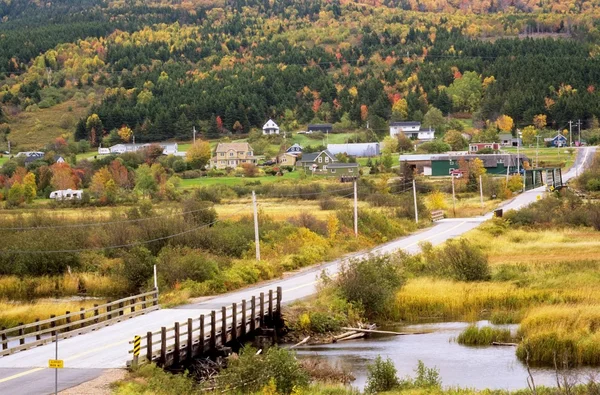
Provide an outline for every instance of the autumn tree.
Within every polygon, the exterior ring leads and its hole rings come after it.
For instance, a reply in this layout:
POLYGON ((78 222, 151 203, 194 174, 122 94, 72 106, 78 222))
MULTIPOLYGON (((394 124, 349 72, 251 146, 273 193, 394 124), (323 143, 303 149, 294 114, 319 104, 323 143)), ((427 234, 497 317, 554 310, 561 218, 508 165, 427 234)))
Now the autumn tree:
POLYGON ((25 194, 23 185, 19 182, 15 182, 10 188, 8 192, 6 200, 7 204, 7 207, 14 207, 22 205, 25 201, 25 194))
POLYGON ((506 115, 501 115, 496 121, 497 128, 504 132, 511 132, 512 129, 514 124, 513 120, 510 116, 506 115))
POLYGON ((462 133, 456 130, 449 130, 444 137, 444 142, 450 145, 453 151, 459 151, 465 149, 468 145, 467 140, 463 137, 462 133))
POLYGON ((148 164, 142 164, 136 171, 136 179, 135 190, 141 192, 143 196, 147 196, 157 191, 158 186, 154 177, 151 169, 148 164))
POLYGON ((463 111, 474 112, 479 108, 483 93, 483 86, 479 75, 473 71, 469 71, 464 73, 461 77, 454 80, 454 81, 446 90, 452 101, 454 109, 457 111, 463 111))
POLYGON ((207 141, 199 140, 190 147, 186 153, 186 161, 192 169, 201 169, 205 167, 209 162, 211 158, 211 149, 210 145, 207 141))
POLYGON ((364 105, 364 104, 360 106, 360 116, 362 121, 365 122, 368 118, 369 113, 367 105, 364 105))
POLYGON ((53 188, 57 190, 76 189, 79 180, 73 173, 72 168, 66 163, 56 163, 51 166, 52 173, 51 184, 53 188))
POLYGON ((381 145, 381 152, 384 154, 390 154, 398 151, 398 139, 395 138, 390 136, 386 136, 382 142, 381 145))
POLYGON ((124 125, 118 130, 118 134, 122 141, 123 141, 128 143, 131 139, 133 135, 133 131, 126 125, 124 125))
POLYGON ((31 203, 36 196, 37 195, 36 182, 35 174, 29 173, 23 178, 23 194, 24 198, 27 203, 31 203))
POLYGON ((392 120, 395 121, 399 121, 406 120, 408 116, 408 104, 406 100, 407 99, 402 98, 400 99, 399 99, 393 104, 392 109, 392 120))
POLYGON ((547 116, 544 114, 538 114, 533 117, 533 123, 537 129, 541 130, 544 129, 547 124, 547 116))
POLYGON ((410 152, 414 150, 414 145, 412 141, 403 133, 399 133, 397 136, 397 149, 401 152, 410 152))
POLYGON ((116 159, 111 162, 108 168, 112 178, 117 186, 121 188, 128 189, 132 188, 132 182, 131 182, 128 169, 123 164, 121 159, 116 159))
POLYGON ((243 170, 244 176, 249 177, 254 177, 259 174, 258 173, 258 169, 255 164, 249 163, 243 163, 241 166, 243 170))
POLYGON ((446 120, 442 113, 442 111, 437 108, 432 106, 427 112, 424 116, 422 121, 423 127, 428 128, 430 127, 437 130, 441 129, 444 125, 446 120))
POLYGON ((86 129, 88 133, 90 144, 93 147, 97 146, 98 141, 101 136, 103 126, 102 122, 97 114, 92 114, 87 118, 86 125, 86 129))
POLYGON ((526 145, 530 145, 534 143, 538 132, 536 128, 535 127, 530 125, 530 126, 525 127, 522 131, 522 136, 523 144, 526 145))

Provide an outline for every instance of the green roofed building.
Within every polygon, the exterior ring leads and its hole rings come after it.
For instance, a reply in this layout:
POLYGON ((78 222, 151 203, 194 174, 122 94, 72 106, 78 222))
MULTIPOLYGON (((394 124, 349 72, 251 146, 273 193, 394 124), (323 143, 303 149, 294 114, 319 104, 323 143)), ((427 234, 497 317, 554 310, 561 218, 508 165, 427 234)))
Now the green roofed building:
POLYGON ((523 155, 509 154, 429 154, 425 155, 400 155, 400 164, 408 165, 419 173, 429 176, 449 176, 452 171, 460 169, 460 164, 463 160, 467 162, 471 161, 477 158, 481 160, 488 174, 497 175, 505 175, 507 172, 511 174, 517 172, 519 167, 523 169, 523 162, 530 160, 523 155))

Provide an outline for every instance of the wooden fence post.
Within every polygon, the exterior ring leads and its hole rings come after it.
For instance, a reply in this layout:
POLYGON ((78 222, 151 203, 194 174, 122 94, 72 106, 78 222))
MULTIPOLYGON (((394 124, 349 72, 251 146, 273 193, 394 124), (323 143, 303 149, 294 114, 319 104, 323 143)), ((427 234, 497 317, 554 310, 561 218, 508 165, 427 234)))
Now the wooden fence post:
MULTIPOLYGON (((112 312, 112 307, 111 305, 107 305, 106 310, 107 314, 108 312, 107 319, 107 320, 111 320, 112 319, 112 315, 111 310, 112 312)), ((108 303, 110 303, 109 301, 108 303)))
POLYGON ((3 333, 2 334, 2 349, 5 350, 8 348, 7 337, 6 333, 4 332, 6 329, 6 327, 2 327, 2 329, 1 329, 3 333))
POLYGON ((188 361, 191 361, 193 357, 192 355, 193 351, 193 322, 192 318, 188 318, 187 325, 187 354, 186 356, 188 361))
POLYGON ((199 354, 200 356, 204 354, 205 340, 205 316, 201 314, 200 319, 200 335, 199 342, 200 352, 199 354))
POLYGON ((233 303, 232 306, 232 341, 236 340, 237 336, 237 303, 233 303))
MULTIPOLYGON (((40 330, 41 329, 39 324, 37 324, 35 328, 36 334, 37 332, 36 336, 36 340, 40 340, 41 339, 41 335, 39 334, 40 330)), ((36 318, 35 322, 39 322, 40 321, 39 318, 36 318)))
MULTIPOLYGON (((24 329, 22 328, 21 327, 18 331, 18 336, 24 336, 24 329)), ((22 345, 25 343, 25 339, 23 338, 22 337, 19 341, 19 344, 22 345)), ((23 323, 19 323, 18 326, 20 326, 24 325, 23 323)))
POLYGON ((282 294, 282 287, 277 287, 277 300, 276 304, 277 318, 280 319, 281 319, 281 312, 282 294))
POLYGON ((85 321, 85 313, 82 312, 85 311, 85 308, 81 307, 83 308, 80 308, 80 318, 79 316, 81 322, 80 327, 81 328, 82 328, 86 325, 85 324, 83 321, 84 319, 85 321))
POLYGON ((224 305, 221 310, 222 317, 221 318, 221 346, 224 347, 227 342, 227 309, 224 305))
POLYGON ((153 348, 152 339, 152 332, 147 332, 147 340, 146 338, 147 344, 146 346, 147 350, 147 359, 150 364, 152 361, 152 352, 153 354, 152 346, 153 348))
POLYGON ((242 301, 242 319, 241 332, 241 336, 245 336, 246 334, 247 315, 246 308, 246 301, 244 298, 242 301))
POLYGON ((142 298, 143 303, 142 306, 142 310, 145 310, 147 306, 146 305, 146 296, 145 294, 142 298))
POLYGON ((153 296, 154 302, 153 300, 153 305, 156 306, 158 305, 158 289, 155 289, 155 292, 153 296))
MULTIPOLYGON (((66 323, 68 324, 72 323, 71 322, 70 311, 66 311, 66 315, 67 315, 66 319, 66 323)), ((66 332, 69 332, 71 329, 70 325, 68 325, 66 328, 66 332)))
MULTIPOLYGON (((51 321, 50 326, 52 328, 54 328, 56 326, 56 322, 55 321, 51 321)), ((56 331, 52 331, 50 335, 54 337, 56 335, 56 331)), ((55 317, 55 315, 52 315, 51 314, 50 319, 54 319, 55 317)))
POLYGON ((212 310, 211 313, 211 337, 210 339, 211 351, 214 351, 216 348, 216 311, 212 310))
POLYGON ((132 313, 136 312, 135 311, 135 301, 136 299, 134 298, 130 300, 131 312, 132 313))
POLYGON ((264 323, 264 317, 265 313, 264 304, 265 303, 264 296, 264 292, 261 292, 260 295, 260 304, 259 311, 260 315, 259 319, 260 327, 263 327, 264 323))
POLYGON ((175 337, 174 342, 175 340, 174 349, 174 365, 178 365, 180 361, 180 326, 179 322, 175 322, 174 327, 174 335, 175 337))
MULTIPOLYGON (((99 314, 98 308, 98 304, 94 304, 94 316, 98 316, 99 314)), ((94 323, 98 323, 98 318, 96 318, 95 320, 94 318, 94 323)))
POLYGON ((124 307, 123 302, 119 302, 118 307, 119 307, 119 311, 118 315, 121 316, 123 316, 124 312, 123 307, 124 307))
POLYGON ((161 351, 160 356, 161 354, 160 360, 163 367, 166 365, 167 346, 167 342, 166 337, 167 339, 167 334, 166 327, 161 327, 161 351))
POLYGON ((251 333, 255 331, 256 325, 256 297, 254 296, 252 296, 251 301, 251 314, 250 329, 251 333))
POLYGON ((269 320, 272 324, 273 316, 273 290, 269 290, 268 310, 268 314, 269 320))

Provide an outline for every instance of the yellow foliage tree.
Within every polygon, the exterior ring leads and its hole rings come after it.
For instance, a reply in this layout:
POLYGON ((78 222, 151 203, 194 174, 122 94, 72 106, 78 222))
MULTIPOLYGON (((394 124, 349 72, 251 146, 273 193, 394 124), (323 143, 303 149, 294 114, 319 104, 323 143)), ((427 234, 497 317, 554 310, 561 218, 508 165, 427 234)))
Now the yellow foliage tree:
POLYGON ((522 132, 522 136, 523 144, 528 145, 533 144, 537 135, 538 131, 535 127, 530 125, 530 126, 525 127, 522 132))
POLYGON ((128 126, 124 125, 118 130, 118 134, 121 139, 125 142, 129 142, 131 140, 133 133, 133 132, 128 126))
POLYGON ((408 104, 406 100, 402 98, 398 100, 394 103, 392 107, 392 111, 393 117, 399 120, 402 120, 407 118, 408 114, 408 104))
POLYGON ((497 119, 496 124, 499 129, 505 132, 509 132, 512 130, 514 123, 513 119, 509 116, 505 115, 502 115, 497 119))
POLYGON ((186 160, 192 168, 199 169, 205 167, 209 163, 211 156, 211 150, 210 145, 207 141, 199 140, 194 144, 190 147, 186 153, 186 160))
POLYGON ((547 124, 547 116, 544 114, 538 114, 533 117, 533 124, 534 124, 536 128, 540 129, 544 129, 544 128, 547 124))

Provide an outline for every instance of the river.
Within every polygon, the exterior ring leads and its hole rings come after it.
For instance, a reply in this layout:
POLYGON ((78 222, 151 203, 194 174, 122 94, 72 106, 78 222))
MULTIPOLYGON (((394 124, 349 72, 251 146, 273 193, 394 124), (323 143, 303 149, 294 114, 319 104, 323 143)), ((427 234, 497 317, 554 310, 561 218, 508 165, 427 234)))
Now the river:
MULTIPOLYGON (((470 324, 459 322, 452 322, 385 328, 406 332, 428 332, 430 333, 401 336, 389 336, 365 339, 360 339, 331 344, 300 347, 297 350, 299 357, 310 357, 323 358, 334 364, 338 364, 351 372, 357 378, 351 385, 362 390, 366 382, 367 366, 380 354, 384 359, 389 357, 395 364, 399 377, 414 376, 414 371, 419 360, 423 361, 427 367, 434 367, 438 369, 444 387, 458 387, 480 389, 502 389, 511 390, 527 388, 527 367, 516 358, 515 347, 474 347, 461 345, 453 340, 470 324)), ((536 385, 556 386, 555 370, 544 368, 531 368, 536 385)), ((599 369, 581 368, 571 372, 580 381, 586 381, 591 374, 599 374, 599 369)), ((503 327, 516 331, 517 325, 496 326, 503 327)), ((489 325, 488 321, 479 321, 477 325, 489 325)))

